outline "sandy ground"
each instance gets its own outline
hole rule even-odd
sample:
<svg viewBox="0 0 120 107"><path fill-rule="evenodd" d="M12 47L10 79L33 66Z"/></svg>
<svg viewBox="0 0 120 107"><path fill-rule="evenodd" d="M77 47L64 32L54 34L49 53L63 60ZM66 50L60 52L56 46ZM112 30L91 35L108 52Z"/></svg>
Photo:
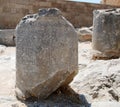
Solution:
<svg viewBox="0 0 120 107"><path fill-rule="evenodd" d="M84 96L86 102L87 101L92 105L86 106L87 105L67 106L64 105L61 107L120 107L120 92L120 82L118 78L120 78L120 59L109 60L107 61L101 60L97 61L91 60L92 55L93 51L91 46L91 42L80 42L82 43L78 43L79 50L78 51L79 58L78 62L79 66L79 72L77 76L75 77L73 81L70 85L77 93ZM35 105L37 103L35 102L34 102L34 106L30 105L27 105L18 101L15 96L14 90L15 88L15 71L16 73L15 66L15 47L7 47L0 45L0 75L1 73L0 82L0 107L43 107ZM114 77L114 84L110 85L110 87L104 87L103 83L107 81L106 79L101 82L101 78L105 77L107 74L108 78L113 74L115 74L116 77ZM114 91L114 95L109 93L109 90L112 88L116 88L116 91L112 90ZM60 107L62 106L56 106L56 105L53 107ZM102 88L100 87L100 91L99 89L99 85L100 86L102 86ZM98 88L98 90L93 89L96 88ZM106 84L109 83L108 81ZM116 97L113 96L116 95ZM93 88L90 87L95 87ZM43 106L46 107L48 106Z"/></svg>

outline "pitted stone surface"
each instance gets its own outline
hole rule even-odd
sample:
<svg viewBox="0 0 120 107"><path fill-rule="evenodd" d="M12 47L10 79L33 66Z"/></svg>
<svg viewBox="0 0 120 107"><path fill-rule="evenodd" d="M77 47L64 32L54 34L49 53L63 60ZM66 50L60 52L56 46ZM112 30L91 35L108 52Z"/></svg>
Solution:
<svg viewBox="0 0 120 107"><path fill-rule="evenodd" d="M17 26L16 28L17 44L16 58L17 62L16 67L17 65L16 80L16 93L17 97L23 100L32 96L34 97L38 97L42 99L46 98L57 89L62 86L64 85L68 85L72 80L75 75L76 75L78 66L78 40L77 35L73 26L62 16L60 11L57 9L41 9L37 14L25 16Z"/></svg>
<svg viewBox="0 0 120 107"><path fill-rule="evenodd" d="M92 37L93 44L93 48L96 50L100 51L103 56L106 57L120 57L120 29L119 31L120 27L120 9L109 9L107 10L98 10L94 11L93 29L93 39Z"/></svg>

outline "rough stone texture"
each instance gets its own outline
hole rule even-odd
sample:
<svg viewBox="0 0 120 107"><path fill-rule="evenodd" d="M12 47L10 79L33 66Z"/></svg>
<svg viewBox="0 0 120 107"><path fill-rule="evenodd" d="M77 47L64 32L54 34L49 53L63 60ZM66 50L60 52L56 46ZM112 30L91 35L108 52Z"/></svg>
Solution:
<svg viewBox="0 0 120 107"><path fill-rule="evenodd" d="M90 28L86 27L81 28L77 29L77 32L79 41L83 41L81 42L87 41L91 41L92 39L92 33L93 33L91 29L91 26Z"/></svg>
<svg viewBox="0 0 120 107"><path fill-rule="evenodd" d="M86 102L86 100L91 104L90 106L78 104L74 103L68 99L67 99L57 91L58 94L55 95L46 100L38 101L38 98L35 102L32 98L29 102L26 101L22 102L17 100L15 97L15 92L14 94L15 86L15 78L16 74L15 65L15 47L10 47L0 46L0 51L3 51L0 55L0 76L1 74L0 83L0 107L49 107L98 107L120 107L120 71L120 57L119 59L103 60L91 60L91 50L92 52L91 42L79 42L79 62L79 72L72 83L70 85L74 91L75 90L78 94L79 93L83 100L83 102ZM115 100L119 95L119 101ZM113 76L111 75L114 74Z"/></svg>
<svg viewBox="0 0 120 107"><path fill-rule="evenodd" d="M115 5L120 6L120 0L102 0L102 4Z"/></svg>
<svg viewBox="0 0 120 107"><path fill-rule="evenodd" d="M93 29L93 36L92 40L93 44L91 45L93 45L93 49L94 49L101 52L100 54L99 54L95 56L100 56L101 54L101 56L110 58L113 57L120 57L120 29L119 31L120 27L120 9L112 9L110 10L95 10L94 12Z"/></svg>
<svg viewBox="0 0 120 107"><path fill-rule="evenodd" d="M89 3L77 2L65 0L32 0L0 0L0 28L4 29L7 28L15 28L18 23L22 17L28 14L32 14L36 12L39 8L51 8L55 7L59 9L63 12L63 16L68 20L76 27L90 26L92 25L93 17L93 10L97 9L114 8L118 6L112 6L100 4L93 4Z"/></svg>
<svg viewBox="0 0 120 107"><path fill-rule="evenodd" d="M84 63L79 62L80 67L80 71L76 77L75 77L73 82L70 84L73 89L74 86L74 89L77 93L82 94L84 95L89 103L94 102L104 101L105 102L107 101L120 102L120 69L120 58L118 59L106 60L100 60L92 61L92 60L88 63L86 67L83 67L81 68L81 65L85 66L82 64ZM84 52L84 58L86 54Z"/></svg>
<svg viewBox="0 0 120 107"><path fill-rule="evenodd" d="M70 96L72 95L67 95L66 97L66 95L62 93L62 94L58 91L52 95L52 96L47 99L43 101L44 100L40 101L31 99L30 101L22 102L18 101L15 96L15 78L16 70L15 66L16 62L15 53L16 48L14 47L6 47L2 45L0 45L0 52L3 52L1 53L0 54L0 72L1 76L0 81L0 107L49 107L47 106L52 107L62 107L66 106L73 107L83 107L83 106L79 104L74 101L75 97L74 99ZM68 90L67 91L68 93Z"/></svg>
<svg viewBox="0 0 120 107"><path fill-rule="evenodd" d="M14 34L15 30L13 29L7 29L5 30L0 30L0 44L8 46L15 46L15 38Z"/></svg>
<svg viewBox="0 0 120 107"><path fill-rule="evenodd" d="M37 14L25 16L18 25L16 29L17 45L17 54L16 52L17 62L16 83L16 96L23 100L31 96L36 97L43 99L47 97L59 87L64 85L68 85L72 80L75 75L76 75L78 66L78 46L77 42L78 42L77 34L75 31L74 27L62 16L60 11L57 9L41 9Z"/></svg>

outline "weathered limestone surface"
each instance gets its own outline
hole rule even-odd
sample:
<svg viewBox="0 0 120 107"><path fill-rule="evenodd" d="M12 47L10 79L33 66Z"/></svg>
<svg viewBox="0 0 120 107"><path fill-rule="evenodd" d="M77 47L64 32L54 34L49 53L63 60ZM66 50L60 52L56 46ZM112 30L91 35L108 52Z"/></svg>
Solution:
<svg viewBox="0 0 120 107"><path fill-rule="evenodd" d="M106 57L119 57L120 55L120 9L112 9L110 10L95 10L94 12L93 29L93 39L92 37L93 44L93 48L96 50L100 51L103 56Z"/></svg>
<svg viewBox="0 0 120 107"><path fill-rule="evenodd" d="M37 97L41 98L42 99L47 97L53 92L60 87L64 85L68 85L73 79L77 72L78 64L78 41L77 34L75 31L74 27L62 16L60 11L57 9L42 9L36 14L25 16L17 26L16 30L17 42L16 63L17 61L16 84L16 93L17 97L23 100L30 97L30 96Z"/></svg>
<svg viewBox="0 0 120 107"><path fill-rule="evenodd" d="M14 34L15 30L13 29L7 29L5 30L0 30L0 44L8 46L15 46L15 38Z"/></svg>

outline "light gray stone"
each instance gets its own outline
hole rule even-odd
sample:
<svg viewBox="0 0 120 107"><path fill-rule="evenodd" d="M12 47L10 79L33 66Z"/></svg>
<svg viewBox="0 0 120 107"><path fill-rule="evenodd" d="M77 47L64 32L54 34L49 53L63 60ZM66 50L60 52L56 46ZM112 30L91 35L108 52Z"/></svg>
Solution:
<svg viewBox="0 0 120 107"><path fill-rule="evenodd" d="M37 97L41 99L47 98L47 97L57 89L62 86L67 85L72 81L78 70L78 40L77 35L73 26L62 16L60 11L57 9L41 9L37 14L29 15L25 16L17 26L16 31L17 43L16 41L17 46L16 59L16 65L17 69L16 76L16 94L19 99L24 100L32 96L33 97Z"/></svg>
<svg viewBox="0 0 120 107"><path fill-rule="evenodd" d="M93 37L92 39L93 49L97 50L101 52L101 58L102 56L110 58L119 57L120 57L120 9L113 9L109 10L96 10L94 11L93 28Z"/></svg>
<svg viewBox="0 0 120 107"><path fill-rule="evenodd" d="M15 46L15 34L14 36L15 29L7 29L3 30L0 30L0 44L8 46Z"/></svg>

